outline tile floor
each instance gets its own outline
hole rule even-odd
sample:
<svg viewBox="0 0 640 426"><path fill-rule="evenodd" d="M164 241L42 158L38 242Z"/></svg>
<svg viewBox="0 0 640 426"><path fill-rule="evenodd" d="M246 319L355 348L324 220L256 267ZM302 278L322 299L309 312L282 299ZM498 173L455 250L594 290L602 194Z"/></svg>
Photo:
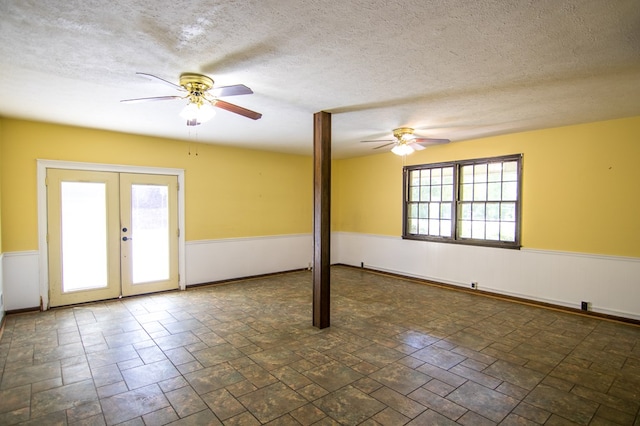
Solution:
<svg viewBox="0 0 640 426"><path fill-rule="evenodd" d="M640 425L640 327L555 311L422 284L347 267L332 268L332 326L321 331L311 326L311 272L296 272L219 286L139 297L35 313L8 316L0 345L0 424L141 425L177 424L182 425L452 425Z"/></svg>

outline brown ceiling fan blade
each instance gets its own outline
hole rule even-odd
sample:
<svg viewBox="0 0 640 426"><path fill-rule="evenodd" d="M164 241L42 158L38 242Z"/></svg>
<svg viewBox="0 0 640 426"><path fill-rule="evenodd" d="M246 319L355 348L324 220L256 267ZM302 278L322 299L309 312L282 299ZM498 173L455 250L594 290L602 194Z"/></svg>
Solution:
<svg viewBox="0 0 640 426"><path fill-rule="evenodd" d="M151 79L156 80L162 83L170 86L176 89L181 91L185 91L187 89L185 89L181 86L151 74L147 73L140 72L136 72L137 75L140 75Z"/></svg>
<svg viewBox="0 0 640 426"><path fill-rule="evenodd" d="M162 96L158 97L151 97L143 98L129 99L119 101L122 103L137 103L151 101L161 101L166 100L183 99L183 97L179 96Z"/></svg>
<svg viewBox="0 0 640 426"><path fill-rule="evenodd" d="M238 85L225 86L212 88L209 92L214 96L217 97L234 96L238 95L253 94L253 91L248 87L239 83Z"/></svg>
<svg viewBox="0 0 640 426"><path fill-rule="evenodd" d="M412 143L417 143L425 145L432 145L448 143L451 141L448 139L426 138L415 138Z"/></svg>
<svg viewBox="0 0 640 426"><path fill-rule="evenodd" d="M217 100L213 102L213 105L217 107L246 117L255 120L262 118L262 114L239 106L234 104L229 103L221 100Z"/></svg>

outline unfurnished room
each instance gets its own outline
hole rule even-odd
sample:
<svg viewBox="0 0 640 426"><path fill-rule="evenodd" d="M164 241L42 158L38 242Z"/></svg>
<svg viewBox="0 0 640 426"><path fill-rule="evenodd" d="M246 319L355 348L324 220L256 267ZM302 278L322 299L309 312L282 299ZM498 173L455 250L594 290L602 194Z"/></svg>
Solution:
<svg viewBox="0 0 640 426"><path fill-rule="evenodd" d="M636 0L509 1L503 0L149 1L120 2L0 0L0 425L640 425L640 37L640 3Z"/></svg>

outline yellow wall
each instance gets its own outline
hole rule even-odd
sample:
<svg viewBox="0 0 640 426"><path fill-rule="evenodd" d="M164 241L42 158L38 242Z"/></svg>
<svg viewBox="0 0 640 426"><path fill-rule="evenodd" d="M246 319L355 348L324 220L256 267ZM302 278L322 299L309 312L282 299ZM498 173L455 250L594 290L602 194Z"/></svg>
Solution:
<svg viewBox="0 0 640 426"><path fill-rule="evenodd" d="M624 119L520 133L435 146L408 156L407 165L524 153L523 186L522 245L528 248L640 257L640 191L637 186L640 181L640 117ZM334 230L340 231L399 236L402 232L402 159L388 152L383 154L336 161L334 168L335 191Z"/></svg>
<svg viewBox="0 0 640 426"><path fill-rule="evenodd" d="M0 120L0 177L3 183L1 196L2 248L7 251L37 250L37 203L36 160L41 159L176 168L185 169L186 241L212 239L304 233L312 232L312 157L274 153L178 141L4 118ZM198 156L194 155L197 147Z"/></svg>
<svg viewBox="0 0 640 426"><path fill-rule="evenodd" d="M2 144L3 138L3 121L4 120L0 119L0 254L4 253L3 252L2 237L2 180L3 182L2 175L2 150L3 142ZM0 293L2 293L2 277L0 277Z"/></svg>

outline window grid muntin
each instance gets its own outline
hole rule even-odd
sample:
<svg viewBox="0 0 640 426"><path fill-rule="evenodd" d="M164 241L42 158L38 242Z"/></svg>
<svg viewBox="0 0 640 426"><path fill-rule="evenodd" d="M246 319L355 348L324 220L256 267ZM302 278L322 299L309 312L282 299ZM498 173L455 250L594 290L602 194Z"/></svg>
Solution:
<svg viewBox="0 0 640 426"><path fill-rule="evenodd" d="M405 167L405 194L409 193L411 181L406 177L412 172L453 167L453 186L456 208L452 210L451 237L435 236L429 234L410 232L408 211L410 202L406 197L403 209L404 215L403 238L513 248L520 248L520 223L522 154L444 163L410 166ZM484 209L484 221L472 220L473 204L478 204L477 210ZM465 183L470 185L465 202L462 201ZM475 191L482 191L481 195L473 195ZM500 216L495 218L496 211ZM477 219L481 216L477 211Z"/></svg>

